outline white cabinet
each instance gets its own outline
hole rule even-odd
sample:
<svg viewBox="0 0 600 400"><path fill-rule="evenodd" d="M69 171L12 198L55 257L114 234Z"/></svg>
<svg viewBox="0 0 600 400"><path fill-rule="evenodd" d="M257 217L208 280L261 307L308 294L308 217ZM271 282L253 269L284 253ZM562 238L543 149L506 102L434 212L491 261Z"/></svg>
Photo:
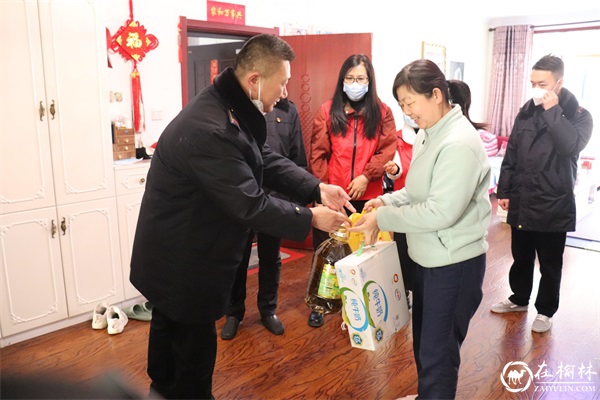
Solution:
<svg viewBox="0 0 600 400"><path fill-rule="evenodd" d="M115 303L124 299L110 125L107 113L108 93L104 87L107 69L105 28L101 14L102 4L92 0L0 0L0 66L0 197L1 283L0 327L3 337L69 317L91 311L100 300Z"/></svg>
<svg viewBox="0 0 600 400"><path fill-rule="evenodd" d="M69 314L71 316L94 310L95 305L105 300L110 305L124 300L123 284L119 246L118 215L115 197L80 203L76 203L58 207L59 227L59 234L61 245L63 267Z"/></svg>
<svg viewBox="0 0 600 400"><path fill-rule="evenodd" d="M124 289L126 299L142 295L129 281L131 254L143 193L145 186L147 173L150 165L150 161L143 161L132 165L115 167L115 176L117 195L117 201L119 221L120 241Z"/></svg>
<svg viewBox="0 0 600 400"><path fill-rule="evenodd" d="M59 236L59 225L55 207L50 207L25 212L0 215L0 267L1 271L0 302L0 319L3 337L45 324L61 320L68 316L64 284Z"/></svg>

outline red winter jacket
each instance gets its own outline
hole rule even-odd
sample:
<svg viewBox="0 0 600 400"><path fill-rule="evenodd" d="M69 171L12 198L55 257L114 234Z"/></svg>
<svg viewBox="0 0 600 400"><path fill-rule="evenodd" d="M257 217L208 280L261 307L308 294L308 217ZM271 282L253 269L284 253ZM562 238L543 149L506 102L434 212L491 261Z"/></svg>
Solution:
<svg viewBox="0 0 600 400"><path fill-rule="evenodd" d="M407 174L409 169L412 157L412 151L413 145L410 144L404 141L402 137L402 130L399 130L397 134L397 150L400 157L402 173L400 177L394 181L394 191L404 188Z"/></svg>
<svg viewBox="0 0 600 400"><path fill-rule="evenodd" d="M330 113L332 101L330 100L321 106L315 118L310 146L311 146L309 166L309 170L312 174L323 182L340 186L345 190L353 179L362 174L370 181L363 196L356 200L368 200L383 194L382 179L385 163L393 158L396 148L396 131L394 117L389 107L381 102L382 120L377 137L371 140L364 137L363 132L364 125L362 116L357 113L348 113L348 128L345 136L337 135L331 135L331 128Z"/></svg>

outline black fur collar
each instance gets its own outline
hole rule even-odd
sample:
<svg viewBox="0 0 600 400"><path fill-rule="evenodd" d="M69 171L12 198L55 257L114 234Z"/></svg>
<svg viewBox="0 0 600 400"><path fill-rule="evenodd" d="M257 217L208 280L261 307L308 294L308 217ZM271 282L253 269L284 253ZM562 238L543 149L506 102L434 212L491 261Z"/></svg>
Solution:
<svg viewBox="0 0 600 400"><path fill-rule="evenodd" d="M563 109L563 114L567 119L571 120L575 115L579 107L578 101L572 93L565 88L562 88L559 95L559 106ZM529 100L523 107L523 113L529 115L533 115L536 108L533 102L533 100Z"/></svg>
<svg viewBox="0 0 600 400"><path fill-rule="evenodd" d="M214 80L214 86L216 91L225 102L227 106L237 119L240 126L243 131L255 138L261 148L266 140L266 122L264 117L261 113L251 101L247 94L243 90L232 68L229 67L220 73Z"/></svg>

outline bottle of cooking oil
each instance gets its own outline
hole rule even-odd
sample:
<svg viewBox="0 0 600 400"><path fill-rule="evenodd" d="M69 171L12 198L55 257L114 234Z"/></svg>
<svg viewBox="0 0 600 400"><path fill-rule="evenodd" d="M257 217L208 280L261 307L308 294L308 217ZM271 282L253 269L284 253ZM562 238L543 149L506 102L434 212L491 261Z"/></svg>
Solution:
<svg viewBox="0 0 600 400"><path fill-rule="evenodd" d="M313 257L311 270L309 278L305 301L308 307L313 311L319 312L323 314L336 313L342 309L342 302L335 269L335 263L341 259L352 253L352 251L348 243L349 235L345 226L341 226L338 230L330 233L330 238L322 243L317 249Z"/></svg>

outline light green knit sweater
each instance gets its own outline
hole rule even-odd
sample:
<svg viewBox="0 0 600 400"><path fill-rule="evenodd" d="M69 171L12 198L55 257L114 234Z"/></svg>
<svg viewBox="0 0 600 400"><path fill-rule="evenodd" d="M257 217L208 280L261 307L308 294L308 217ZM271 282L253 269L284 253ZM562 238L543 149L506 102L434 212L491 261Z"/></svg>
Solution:
<svg viewBox="0 0 600 400"><path fill-rule="evenodd" d="M385 205L377 209L377 222L381 230L407 233L409 256L422 267L439 267L467 260L485 253L489 247L486 238L491 212L488 190L490 178L490 165L479 135L469 121L463 115L459 105L454 105L451 111L429 129L421 129L415 140L411 165L408 172L405 188L380 197Z"/></svg>

